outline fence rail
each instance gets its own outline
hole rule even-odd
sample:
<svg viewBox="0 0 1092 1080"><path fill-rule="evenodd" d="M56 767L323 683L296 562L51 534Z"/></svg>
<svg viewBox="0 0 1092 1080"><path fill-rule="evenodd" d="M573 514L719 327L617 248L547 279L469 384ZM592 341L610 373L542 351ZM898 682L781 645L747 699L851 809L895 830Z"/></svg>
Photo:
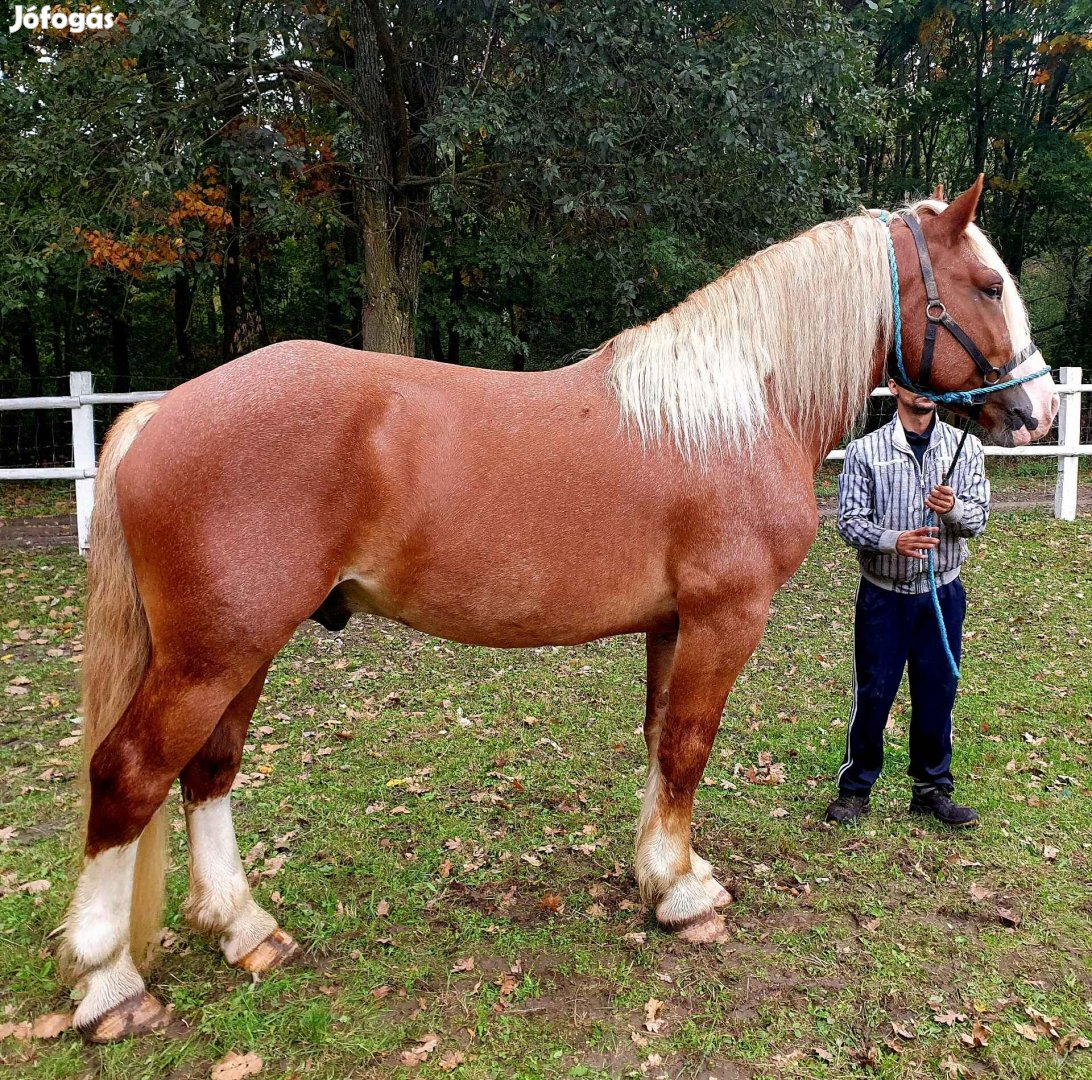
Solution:
<svg viewBox="0 0 1092 1080"><path fill-rule="evenodd" d="M69 410L72 418L73 466L0 469L0 480L73 480L76 486L77 526L80 551L86 551L93 500L93 481L96 471L96 450L94 428L94 409L96 405L132 404L161 398L169 391L154 391L127 393L94 393L91 372L77 371L69 375L70 395L0 399L0 411L39 410ZM1055 517L1065 520L1075 520L1077 506L1079 457L1092 456L1092 444L1081 444L1081 394L1092 392L1092 383L1082 383L1081 368L1067 367L1060 369L1056 390L1061 396L1058 424L1058 444L1015 447L985 446L985 455L993 457L1057 457L1058 469L1054 508ZM844 459L845 450L834 450L825 460L836 461ZM890 397L890 390L882 388L873 391L872 397Z"/></svg>

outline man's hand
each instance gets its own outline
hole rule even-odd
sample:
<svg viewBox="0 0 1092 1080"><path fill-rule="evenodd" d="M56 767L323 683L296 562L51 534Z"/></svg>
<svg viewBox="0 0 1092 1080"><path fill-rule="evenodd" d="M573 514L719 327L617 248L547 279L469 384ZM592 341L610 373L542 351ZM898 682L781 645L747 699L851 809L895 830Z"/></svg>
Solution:
<svg viewBox="0 0 1092 1080"><path fill-rule="evenodd" d="M939 515L947 514L954 506L955 502L955 492L950 486L942 485L933 486L931 491L925 500L925 505Z"/></svg>
<svg viewBox="0 0 1092 1080"><path fill-rule="evenodd" d="M917 559L925 559L927 550L937 548L939 541L937 534L939 530L935 527L924 527L917 529L900 532L896 544L896 553L902 556Z"/></svg>

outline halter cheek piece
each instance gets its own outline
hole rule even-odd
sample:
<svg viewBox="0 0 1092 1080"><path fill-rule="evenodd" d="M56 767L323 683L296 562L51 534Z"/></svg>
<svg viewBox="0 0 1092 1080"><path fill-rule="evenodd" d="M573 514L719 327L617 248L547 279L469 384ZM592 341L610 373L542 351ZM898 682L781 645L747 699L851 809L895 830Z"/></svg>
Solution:
<svg viewBox="0 0 1092 1080"><path fill-rule="evenodd" d="M1033 354L1037 348L1031 342L1001 367L994 367L985 357L975 343L948 313L944 304L940 299L927 246L920 223L915 215L907 214L902 216L914 239L927 297L926 312L927 322L919 372L920 383L927 385L929 381L938 327L943 326L957 341L974 362L981 372L986 386L994 386Z"/></svg>
<svg viewBox="0 0 1092 1080"><path fill-rule="evenodd" d="M898 271L891 232L892 216L882 210L879 217L887 227L887 244L894 299L895 321L894 346L895 380L914 393L940 403L964 405L975 415L982 405L980 399L991 393L1049 374L1051 370L1044 366L1041 370L1017 379L1002 380L1038 351L1032 341L1001 367L993 366L970 337L948 313L946 307L940 298L928 249L919 220L910 212L898 215L908 228L914 240L927 300L926 307L926 327L919 370L919 384L910 379L904 365L901 337L901 305L899 296ZM968 391L936 392L928 389L938 329L941 325L949 332L973 361L981 373L984 385L980 388Z"/></svg>

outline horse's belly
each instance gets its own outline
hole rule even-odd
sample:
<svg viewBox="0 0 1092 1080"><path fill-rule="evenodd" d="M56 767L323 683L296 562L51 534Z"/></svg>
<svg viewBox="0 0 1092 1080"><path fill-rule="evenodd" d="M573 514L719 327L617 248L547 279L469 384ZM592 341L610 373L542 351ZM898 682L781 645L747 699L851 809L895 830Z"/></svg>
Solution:
<svg viewBox="0 0 1092 1080"><path fill-rule="evenodd" d="M546 579L527 573L474 574L443 566L408 576L375 574L350 575L341 587L352 609L391 618L430 635L464 643L504 648L575 644L617 634L648 631L673 624L676 604L665 581L628 577L620 572L614 581L586 576L550 576Z"/></svg>

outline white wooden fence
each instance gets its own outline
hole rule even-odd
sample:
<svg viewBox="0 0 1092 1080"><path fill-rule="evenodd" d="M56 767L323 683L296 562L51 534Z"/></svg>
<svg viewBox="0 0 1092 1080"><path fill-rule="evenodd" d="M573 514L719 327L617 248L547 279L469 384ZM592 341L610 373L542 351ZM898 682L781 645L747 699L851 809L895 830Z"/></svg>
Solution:
<svg viewBox="0 0 1092 1080"><path fill-rule="evenodd" d="M66 396L0 399L0 411L44 409L65 409L71 411L73 462L71 467L37 468L0 468L0 480L36 480L59 479L74 481L76 486L77 526L80 551L86 551L94 494L93 490L96 461L94 405L128 404L161 398L167 391L120 394L94 393L91 372L70 372L70 394ZM1057 390L1061 396L1057 445L1034 444L1021 447L985 446L986 456L1058 457L1058 471L1054 508L1056 518L1074 521L1077 507L1079 457L1092 455L1092 444L1080 444L1081 394L1092 391L1092 384L1082 384L1080 367L1061 368ZM842 460L845 450L835 450L826 460ZM885 387L872 392L875 397L891 396Z"/></svg>

